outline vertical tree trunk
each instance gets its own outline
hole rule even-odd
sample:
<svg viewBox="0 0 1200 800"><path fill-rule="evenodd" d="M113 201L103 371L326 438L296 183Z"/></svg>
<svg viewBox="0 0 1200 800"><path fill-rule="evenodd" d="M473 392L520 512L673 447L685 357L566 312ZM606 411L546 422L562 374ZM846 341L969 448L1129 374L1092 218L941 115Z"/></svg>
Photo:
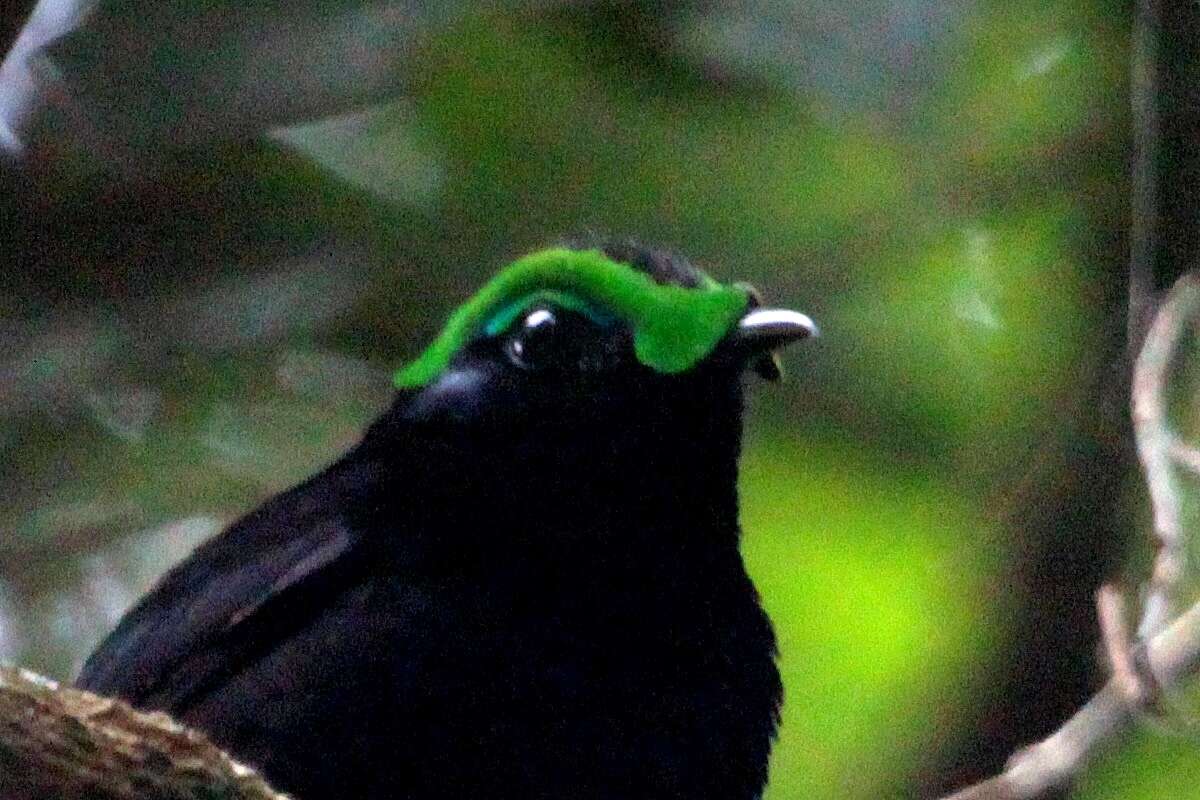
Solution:
<svg viewBox="0 0 1200 800"><path fill-rule="evenodd" d="M1138 0L1133 38L1132 104L1134 113L1133 136L1134 141L1131 233L1129 345L1130 353L1139 351L1159 296L1187 271L1197 265L1200 248L1200 5L1186 0Z"/></svg>

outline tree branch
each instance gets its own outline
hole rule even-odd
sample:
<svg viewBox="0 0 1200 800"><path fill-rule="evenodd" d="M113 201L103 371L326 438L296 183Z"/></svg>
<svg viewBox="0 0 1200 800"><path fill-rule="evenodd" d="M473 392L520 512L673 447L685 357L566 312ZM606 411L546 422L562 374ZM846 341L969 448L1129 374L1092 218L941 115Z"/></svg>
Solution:
<svg viewBox="0 0 1200 800"><path fill-rule="evenodd" d="M197 732L188 729L163 714L137 712L123 702L60 686L26 671L0 666L0 800L288 800L273 790L254 771L234 761Z"/></svg>

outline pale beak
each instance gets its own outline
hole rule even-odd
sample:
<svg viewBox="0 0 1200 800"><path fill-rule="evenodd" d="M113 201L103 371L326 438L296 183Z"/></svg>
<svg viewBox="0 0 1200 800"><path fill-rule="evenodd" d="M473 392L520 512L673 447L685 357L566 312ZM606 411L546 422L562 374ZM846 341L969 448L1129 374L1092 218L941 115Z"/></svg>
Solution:
<svg viewBox="0 0 1200 800"><path fill-rule="evenodd" d="M756 307L751 309L739 322L731 337L733 345L750 355L752 366L761 377L773 381L778 380L782 374L776 350L789 343L816 336L819 332L817 326L807 315L787 309L765 308Z"/></svg>

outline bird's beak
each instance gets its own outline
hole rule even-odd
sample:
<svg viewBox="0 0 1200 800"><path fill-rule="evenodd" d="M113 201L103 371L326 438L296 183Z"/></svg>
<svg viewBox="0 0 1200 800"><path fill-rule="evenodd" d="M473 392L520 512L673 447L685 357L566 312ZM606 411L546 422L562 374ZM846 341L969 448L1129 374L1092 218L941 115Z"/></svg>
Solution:
<svg viewBox="0 0 1200 800"><path fill-rule="evenodd" d="M731 337L735 346L749 356L749 362L757 374L767 380L776 381L782 376L777 350L786 344L819 335L817 326L807 315L787 309L752 307L748 313L742 317Z"/></svg>

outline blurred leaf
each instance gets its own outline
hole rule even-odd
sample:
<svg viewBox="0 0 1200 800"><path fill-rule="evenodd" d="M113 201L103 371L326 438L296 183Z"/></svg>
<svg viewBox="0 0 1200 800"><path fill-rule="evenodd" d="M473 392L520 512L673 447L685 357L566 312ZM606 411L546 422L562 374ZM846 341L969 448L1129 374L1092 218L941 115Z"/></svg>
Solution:
<svg viewBox="0 0 1200 800"><path fill-rule="evenodd" d="M681 37L687 49L708 62L719 64L737 73L760 77L808 99L816 95L823 112L834 117L881 107L891 112L913 103L939 76L943 65L928 56L938 42L959 28L975 9L976 3L895 2L891 0L861 0L853 5L853 14L840 0L812 0L802 3L781 3L770 0L744 0L738 3L702 4L686 22Z"/></svg>
<svg viewBox="0 0 1200 800"><path fill-rule="evenodd" d="M264 133L268 128L326 117L401 95L412 55L431 33L470 8L465 4L448 2L421 4L379 1L302 2L283 5L261 1L149 2L110 0L86 4L67 0L41 0L28 27L39 34L25 37L0 71L0 146L7 137L20 144L11 153L63 166L144 175L169 164L182 150Z"/></svg>
<svg viewBox="0 0 1200 800"><path fill-rule="evenodd" d="M940 100L925 119L950 148L941 156L955 162L961 161L987 179L1024 174L1041 165L1037 159L1058 154L1065 145L1087 132L1109 128L1114 114L1124 114L1124 109L1114 109L1113 99L1126 82L1125 37L1122 18L1107 12L1103 3L1044 3L1022 0L984 3L968 23L968 31L954 48L957 64L946 72Z"/></svg>
<svg viewBox="0 0 1200 800"><path fill-rule="evenodd" d="M895 203L905 183L899 157L888 144L853 130L834 130L807 115L784 94L732 94L704 84L681 82L673 92L660 92L657 77L635 72L632 80L594 74L589 68L612 42L555 25L525 28L501 18L470 22L432 51L431 79L419 93L418 107L430 133L448 155L448 205L493 236L540 240L576 229L610 229L660 240L687 239L699 250L736 250L750 263L759 255L818 251L873 215L881 215Z"/></svg>
<svg viewBox="0 0 1200 800"><path fill-rule="evenodd" d="M908 261L882 264L875 272L882 282L847 298L838 310L837 328L851 331L864 349L859 389L924 427L935 426L943 440L965 448L984 441L989 452L1022 442L1031 428L1044 421L1065 387L1075 380L1087 333L1085 276L1067 246L1069 231L1080 222L1066 204L1049 203L983 219L967 221L911 254Z"/></svg>
<svg viewBox="0 0 1200 800"><path fill-rule="evenodd" d="M392 103L312 123L276 130L270 135L276 140L310 158L345 182L362 189L385 201L426 206L440 195L444 178L441 167L435 158L418 145L410 131L412 115L405 104Z"/></svg>

